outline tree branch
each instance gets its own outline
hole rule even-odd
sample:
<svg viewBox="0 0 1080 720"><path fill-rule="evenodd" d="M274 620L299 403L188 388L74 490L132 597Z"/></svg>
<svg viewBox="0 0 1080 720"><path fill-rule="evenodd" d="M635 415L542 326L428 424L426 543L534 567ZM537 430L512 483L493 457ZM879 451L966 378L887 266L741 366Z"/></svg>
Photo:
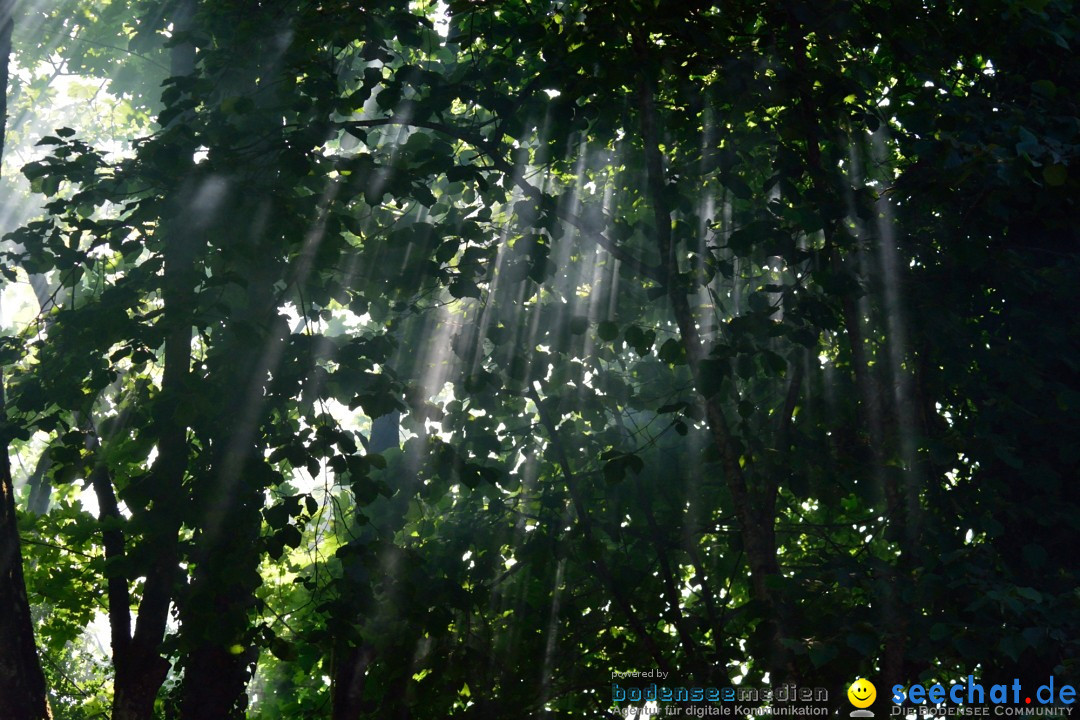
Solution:
<svg viewBox="0 0 1080 720"><path fill-rule="evenodd" d="M120 513L111 475L103 463L98 462L89 477L99 504L99 520L102 524L102 535L106 561L107 595L112 648L114 659L126 655L131 639L130 593L126 577L110 566L125 555L125 543L123 533L118 526L123 519Z"/></svg>
<svg viewBox="0 0 1080 720"><path fill-rule="evenodd" d="M544 193L525 179L500 151L496 143L470 131L440 122L415 120L409 117L393 116L385 118L337 123L338 128L365 128L395 125L429 129L467 143L487 156L495 169L507 176L527 197L539 203L545 198ZM664 282L663 274L659 269L645 263L632 255L608 236L591 228L583 219L563 208L556 206L555 211L558 217L572 226L630 269L645 277L660 283Z"/></svg>
<svg viewBox="0 0 1080 720"><path fill-rule="evenodd" d="M534 385L529 383L526 393L536 407L541 421L547 432L552 446L555 451L558 464L566 482L571 499L585 542L592 544L595 540L592 531L591 519L578 487L563 445L553 422L542 406L540 397ZM671 669L666 657L626 597L622 589L615 581L602 555L590 560L598 576L604 581L620 609L626 617L633 631L640 637L659 668L670 673Z"/></svg>
<svg viewBox="0 0 1080 720"><path fill-rule="evenodd" d="M642 502L645 517L659 561L661 572L661 576L668 602L674 616L674 623L681 642L694 669L699 672L705 670L706 666L701 661L697 645L687 627L684 615L682 611L682 602L675 580L666 548L649 501Z"/></svg>

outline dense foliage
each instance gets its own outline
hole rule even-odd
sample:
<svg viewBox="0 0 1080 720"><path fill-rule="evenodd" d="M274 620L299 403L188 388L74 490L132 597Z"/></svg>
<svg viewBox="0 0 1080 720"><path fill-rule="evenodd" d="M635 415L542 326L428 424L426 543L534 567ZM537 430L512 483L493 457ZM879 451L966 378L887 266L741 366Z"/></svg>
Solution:
<svg viewBox="0 0 1080 720"><path fill-rule="evenodd" d="M1080 667L1080 571L1071 542L1079 525L1077 327L1067 308L1076 293L1080 22L1069 0L954 2L535 0L420 2L173 0L80 0L15 15L11 104L49 124L50 69L101 86L109 112L75 114L37 135L21 122L8 141L38 153L20 168L42 210L10 209L1 270L10 288L32 287L36 305L28 322L9 322L2 347L6 452L19 529L3 536L1 590L17 608L23 575L53 718L473 718L602 716L611 706L611 671L661 668L688 685L797 683L839 690L859 674L886 686L977 673L989 678L1075 677Z"/></svg>

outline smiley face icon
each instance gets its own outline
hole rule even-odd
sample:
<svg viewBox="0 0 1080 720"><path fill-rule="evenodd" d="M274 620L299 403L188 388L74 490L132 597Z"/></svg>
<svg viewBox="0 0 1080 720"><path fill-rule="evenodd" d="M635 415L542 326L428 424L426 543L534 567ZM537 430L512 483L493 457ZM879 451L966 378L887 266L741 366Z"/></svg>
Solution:
<svg viewBox="0 0 1080 720"><path fill-rule="evenodd" d="M848 698L852 705L858 708L866 708L872 704L876 698L876 688L872 683L865 679L859 678L850 686L847 692Z"/></svg>

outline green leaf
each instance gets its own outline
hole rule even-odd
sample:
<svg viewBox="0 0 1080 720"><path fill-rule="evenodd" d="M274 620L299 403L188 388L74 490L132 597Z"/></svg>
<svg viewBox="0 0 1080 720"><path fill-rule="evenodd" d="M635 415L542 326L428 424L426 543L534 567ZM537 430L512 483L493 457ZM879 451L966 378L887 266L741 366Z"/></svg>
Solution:
<svg viewBox="0 0 1080 720"><path fill-rule="evenodd" d="M576 316L569 321L569 329L572 334L579 335L583 334L587 331L589 324L588 317Z"/></svg>
<svg viewBox="0 0 1080 720"><path fill-rule="evenodd" d="M724 186L728 188L735 197L742 200L750 200L753 196L753 192L749 185L743 180L737 176L729 175L721 179Z"/></svg>
<svg viewBox="0 0 1080 720"><path fill-rule="evenodd" d="M267 524L271 528L277 530L281 529L287 525L289 520L289 514L287 509L284 505L279 503L263 510L263 514Z"/></svg>
<svg viewBox="0 0 1080 720"><path fill-rule="evenodd" d="M1055 187L1062 186L1067 182L1068 176L1068 171L1065 165L1058 163L1053 163L1043 167L1042 174L1044 180L1048 186Z"/></svg>
<svg viewBox="0 0 1080 720"><path fill-rule="evenodd" d="M615 322L609 321L601 321L597 326L597 334L600 339L609 342L616 340L619 335L619 327Z"/></svg>
<svg viewBox="0 0 1080 720"><path fill-rule="evenodd" d="M660 360L671 365L684 365L687 363L685 347L681 341L675 338L670 338L663 343L659 349L658 356Z"/></svg>
<svg viewBox="0 0 1080 720"><path fill-rule="evenodd" d="M810 647L808 652L811 662L815 668L819 668L836 658L837 652L835 648L831 645L818 643L814 643Z"/></svg>
<svg viewBox="0 0 1080 720"><path fill-rule="evenodd" d="M1016 594L1025 599L1035 603L1043 603L1043 595L1035 589L1030 587L1018 587L1016 590Z"/></svg>

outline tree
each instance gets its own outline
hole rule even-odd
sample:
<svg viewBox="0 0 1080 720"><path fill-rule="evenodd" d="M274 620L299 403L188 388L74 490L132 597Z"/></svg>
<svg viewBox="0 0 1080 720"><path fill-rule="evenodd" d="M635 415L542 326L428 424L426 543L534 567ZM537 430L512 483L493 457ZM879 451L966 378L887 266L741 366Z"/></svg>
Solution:
<svg viewBox="0 0 1080 720"><path fill-rule="evenodd" d="M806 3L450 2L446 11L405 3L245 3L206 1L145 6L131 45L172 54L154 131L117 159L66 127L41 140L52 152L23 171L49 199L43 217L12 233L11 263L66 289L53 313L12 347L9 413L21 443L47 436L48 477L59 493L77 481L96 493L98 517L61 506L37 523L86 557L73 563L103 584L113 640L113 717L566 717L609 710L611 669L657 666L683 684L786 682L840 688L855 672L881 678L880 688L975 667L1029 679L1067 673L1076 659L1075 565L1063 530L1076 521L1066 431L1075 427L1074 324L1053 310L1069 298L1077 115L1062 89L1076 86L1075 15L1065 2L999 3L980 9L883 3ZM107 37L113 14L103 11L92 37Z"/></svg>
<svg viewBox="0 0 1080 720"><path fill-rule="evenodd" d="M45 692L45 682L38 659L23 575L21 545L17 524L14 488L8 456L9 428L6 421L4 378L0 375L0 413L5 420L0 448L4 449L0 461L0 611L6 619L0 627L0 643L6 650L0 660L0 718L48 718L49 713ZM3 154L7 114L7 90L13 19L11 2L1 2L0 7L0 85L3 95L0 101L0 158Z"/></svg>

